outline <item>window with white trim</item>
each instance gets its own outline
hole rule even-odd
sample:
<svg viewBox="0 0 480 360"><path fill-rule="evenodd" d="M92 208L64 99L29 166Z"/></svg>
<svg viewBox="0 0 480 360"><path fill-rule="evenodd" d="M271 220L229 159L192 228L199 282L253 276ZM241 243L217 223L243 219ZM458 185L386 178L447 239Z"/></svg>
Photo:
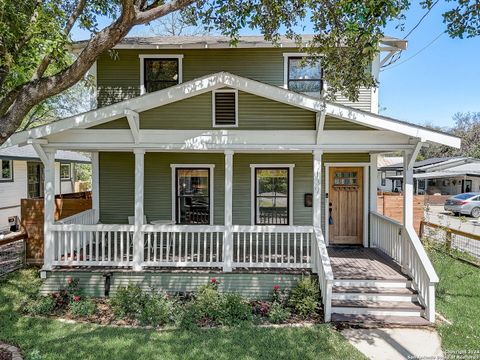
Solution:
<svg viewBox="0 0 480 360"><path fill-rule="evenodd" d="M0 160L1 169L0 176L0 181L12 181L13 179L13 161L11 160Z"/></svg>
<svg viewBox="0 0 480 360"><path fill-rule="evenodd" d="M291 224L292 208L292 187L293 165L280 165L252 165L252 178L253 182L252 186L253 194L252 198L253 204L253 217L255 225L287 225Z"/></svg>
<svg viewBox="0 0 480 360"><path fill-rule="evenodd" d="M216 90L212 92L212 103L213 125L215 127L234 127L238 126L238 94L237 90Z"/></svg>
<svg viewBox="0 0 480 360"><path fill-rule="evenodd" d="M312 96L319 97L323 87L322 72L319 60L309 60L308 56L301 54L295 55L284 55L285 67L285 77L284 82L287 89L297 92Z"/></svg>
<svg viewBox="0 0 480 360"><path fill-rule="evenodd" d="M65 163L61 163L60 166L60 178L62 181L71 179L71 164Z"/></svg>
<svg viewBox="0 0 480 360"><path fill-rule="evenodd" d="M209 165L188 166L182 165L172 165L173 172L174 188L174 200L175 222L178 224L212 224L212 208L213 166Z"/></svg>
<svg viewBox="0 0 480 360"><path fill-rule="evenodd" d="M176 85L182 82L182 61L183 55L140 55L140 85L142 94L161 90Z"/></svg>

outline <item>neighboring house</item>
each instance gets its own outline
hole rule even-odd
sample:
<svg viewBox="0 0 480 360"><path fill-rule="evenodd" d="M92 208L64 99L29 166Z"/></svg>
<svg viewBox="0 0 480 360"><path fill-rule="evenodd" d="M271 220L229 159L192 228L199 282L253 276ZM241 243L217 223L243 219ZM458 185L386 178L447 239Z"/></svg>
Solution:
<svg viewBox="0 0 480 360"><path fill-rule="evenodd" d="M392 176L398 175L402 173L397 167L399 163L403 165L403 157L383 155L379 155L377 159L377 166L378 170L377 177L377 189L384 192L389 192L394 191L395 188L401 187L401 183L395 183L399 180L392 179Z"/></svg>
<svg viewBox="0 0 480 360"><path fill-rule="evenodd" d="M237 48L232 48L228 39L218 37L128 38L115 47L115 57L107 52L99 58L93 71L97 81L98 109L13 135L4 146L32 142L46 163L45 188L52 192L55 151L71 149L92 152L92 193L93 209L54 224L52 197L45 197L44 293L62 286L66 276L81 274L83 285L92 294L109 294L121 284L136 282L148 290L152 285L171 292L192 291L211 276L219 277L222 289L258 297L268 297L274 284L279 283L287 289L306 271L318 274L326 320L362 320L361 316L366 314L381 321L419 324L435 320L435 286L438 278L412 226L413 161L425 142L460 147L460 139L413 124L378 115L378 90L360 89L360 102L352 103L339 96L337 103L320 99L320 91L324 87L320 63L304 65L293 41L281 38L281 47L276 47L259 37L240 38ZM378 153L403 152L407 167L404 180L408 186L404 204L405 223L401 225L376 213ZM404 40L384 38L381 50L394 53L407 47ZM378 57L372 65L373 75L377 78L382 60Z"/></svg>
<svg viewBox="0 0 480 360"><path fill-rule="evenodd" d="M34 198L43 197L44 193L44 172L43 165L32 145L21 146L14 146L0 149L0 161L2 170L0 180L0 230L8 228L8 218L12 216L16 216L20 217L20 200L24 198ZM74 186L76 178L75 169L75 164L82 163L90 163L90 159L82 154L70 151L57 151L55 158L55 194L64 194L74 192Z"/></svg>
<svg viewBox="0 0 480 360"><path fill-rule="evenodd" d="M445 195L454 195L466 192L480 192L480 159L465 157L446 157L444 158L432 158L415 162L414 167L414 189L416 194L423 194L432 195L436 194ZM383 166L378 168L379 176L384 178L389 182L383 191L402 191L403 185L403 162L396 162L398 163Z"/></svg>

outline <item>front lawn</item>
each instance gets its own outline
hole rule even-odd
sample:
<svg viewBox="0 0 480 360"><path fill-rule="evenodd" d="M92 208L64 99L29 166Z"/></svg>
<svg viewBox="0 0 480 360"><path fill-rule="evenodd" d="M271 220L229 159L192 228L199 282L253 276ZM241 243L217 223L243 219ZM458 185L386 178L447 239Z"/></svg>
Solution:
<svg viewBox="0 0 480 360"><path fill-rule="evenodd" d="M200 329L191 331L173 330L160 331L82 324L72 324L49 318L35 318L22 315L17 311L18 307L28 296L37 292L40 282L35 269L16 271L0 283L0 341L8 342L21 348L27 359L174 359L276 359L366 359L363 355L356 350L339 334L332 330L329 325L322 325L294 328L290 327L274 328L256 327L251 325L231 328Z"/></svg>
<svg viewBox="0 0 480 360"><path fill-rule="evenodd" d="M480 349L480 268L474 266L455 259L448 255L436 250L432 250L429 255L441 281L437 287L437 296L436 301L437 311L453 324L451 325L445 322L438 326L437 328L442 338L442 345L445 350L450 350L454 351L463 350L477 350L476 356L480 356L478 352Z"/></svg>

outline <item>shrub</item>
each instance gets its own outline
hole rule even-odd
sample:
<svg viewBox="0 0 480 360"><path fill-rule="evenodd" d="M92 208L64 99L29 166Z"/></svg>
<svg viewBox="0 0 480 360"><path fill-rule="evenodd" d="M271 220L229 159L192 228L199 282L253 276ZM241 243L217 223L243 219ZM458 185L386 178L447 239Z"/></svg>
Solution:
<svg viewBox="0 0 480 360"><path fill-rule="evenodd" d="M93 316L96 312L96 306L94 302L92 300L88 299L80 299L80 297L79 296L77 301L77 298L69 304L69 308L71 313L74 317L86 317Z"/></svg>
<svg viewBox="0 0 480 360"><path fill-rule="evenodd" d="M313 315L317 312L318 304L319 292L318 285L316 281L310 277L302 277L302 279L297 283L296 287L292 289L288 303L291 308L299 315L305 317Z"/></svg>
<svg viewBox="0 0 480 360"><path fill-rule="evenodd" d="M147 297L147 301L140 307L138 315L138 319L142 325L149 325L154 326L163 325L170 321L170 316L173 306L172 302L165 296L158 294L153 294Z"/></svg>
<svg viewBox="0 0 480 360"><path fill-rule="evenodd" d="M232 326L237 325L243 322L251 319L252 315L252 310L249 304L241 295L234 293L223 294L221 301L220 318L216 320L223 325Z"/></svg>
<svg viewBox="0 0 480 360"><path fill-rule="evenodd" d="M219 293L216 285L212 285L212 283L208 284L200 287L193 301L193 306L197 309L191 309L201 318L208 318L216 322L221 316L222 301L222 297Z"/></svg>
<svg viewBox="0 0 480 360"><path fill-rule="evenodd" d="M56 300L51 296L44 296L28 302L25 307L25 312L31 315L37 316L40 315L47 315L53 312L56 306Z"/></svg>
<svg viewBox="0 0 480 360"><path fill-rule="evenodd" d="M118 288L114 295L111 299L111 303L113 311L116 316L120 318L125 318L136 319L140 313L142 309L148 301L148 294L143 293L139 286L135 285L129 285L126 287L122 287Z"/></svg>
<svg viewBox="0 0 480 360"><path fill-rule="evenodd" d="M272 302L276 302L281 304L285 304L287 297L287 295L286 291L282 290L280 286L281 285L275 284L272 290L272 294L271 296Z"/></svg>
<svg viewBox="0 0 480 360"><path fill-rule="evenodd" d="M270 304L266 302L254 301L252 304L253 310L253 314L257 316L261 316L264 317L269 315L270 308Z"/></svg>
<svg viewBox="0 0 480 360"><path fill-rule="evenodd" d="M176 325L182 329L191 330L198 328L198 323L201 319L203 315L198 309L193 302L187 304L176 309L174 316Z"/></svg>
<svg viewBox="0 0 480 360"><path fill-rule="evenodd" d="M270 322L277 324L282 323L287 320L290 316L290 312L278 302L273 302L270 308L270 310L268 316Z"/></svg>

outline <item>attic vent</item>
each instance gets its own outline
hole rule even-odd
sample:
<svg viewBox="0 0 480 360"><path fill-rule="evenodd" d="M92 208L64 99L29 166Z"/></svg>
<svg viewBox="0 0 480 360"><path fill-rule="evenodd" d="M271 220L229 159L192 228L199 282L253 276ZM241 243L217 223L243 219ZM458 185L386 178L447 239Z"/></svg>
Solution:
<svg viewBox="0 0 480 360"><path fill-rule="evenodd" d="M222 90L220 91L213 91L213 114L214 126L219 127L237 126L237 90Z"/></svg>

